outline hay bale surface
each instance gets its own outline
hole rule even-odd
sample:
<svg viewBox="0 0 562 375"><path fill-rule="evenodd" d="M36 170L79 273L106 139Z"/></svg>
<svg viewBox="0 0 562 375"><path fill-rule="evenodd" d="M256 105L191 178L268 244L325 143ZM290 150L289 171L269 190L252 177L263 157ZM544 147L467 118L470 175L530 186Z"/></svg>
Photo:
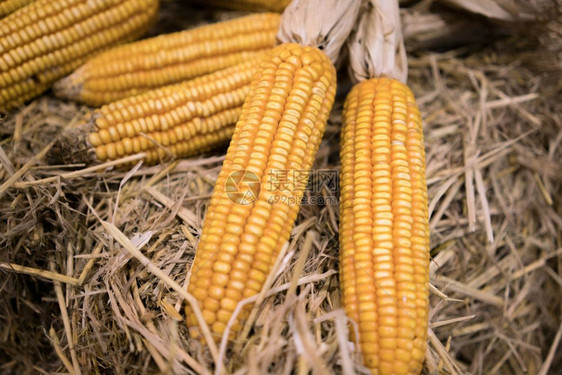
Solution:
<svg viewBox="0 0 562 375"><path fill-rule="evenodd" d="M561 74L562 26L559 20L529 24L495 24L477 15L468 32L447 38L446 48L435 48L434 33L409 45L409 81L424 116L431 231L431 282L430 341L424 372L544 374L562 368L562 205L562 131ZM1 373L15 374L68 372L129 374L174 373L213 373L218 363L204 346L188 338L182 311L183 297L171 283L184 287L208 203L225 150L156 167L135 166L119 170L114 162L88 168L80 165L47 165L42 159L60 130L79 122L89 109L46 95L0 120L0 368ZM309 370L342 372L342 365L350 362L357 373L366 373L354 344L346 341L347 322L342 310L338 280L338 206L330 204L302 206L285 259L268 294L258 305L260 311L249 339L219 354L218 362L230 373L305 373ZM176 2L164 2L160 23L152 34L235 15L190 9ZM316 169L338 170L341 104L346 91L344 82L315 164ZM419 3L408 10L419 28L423 14L435 20ZM462 20L455 10L447 10L446 20ZM137 248L146 259L143 264L132 255ZM483 30L496 30L483 38L475 37ZM336 193L324 190L326 198Z"/></svg>

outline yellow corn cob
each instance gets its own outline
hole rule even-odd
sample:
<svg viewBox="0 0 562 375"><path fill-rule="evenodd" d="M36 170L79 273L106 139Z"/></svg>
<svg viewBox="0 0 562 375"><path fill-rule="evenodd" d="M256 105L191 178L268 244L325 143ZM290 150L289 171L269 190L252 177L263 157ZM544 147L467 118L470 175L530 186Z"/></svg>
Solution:
<svg viewBox="0 0 562 375"><path fill-rule="evenodd" d="M277 12L281 13L289 4L292 0L191 0L192 2L205 4L206 5L222 7L227 9L247 11L261 11L265 10Z"/></svg>
<svg viewBox="0 0 562 375"><path fill-rule="evenodd" d="M294 172L305 173L311 169L335 95L336 79L335 69L325 54L316 48L292 44L282 44L265 57L253 79L223 165L218 177L205 220L201 237L192 267L188 290L197 300L207 323L216 339L220 338L238 302L259 292L281 249L288 239L307 183L306 179L291 179L284 187L279 187L277 171L289 176ZM199 331L195 317L190 308L186 306L187 322L192 335L197 336ZM230 337L237 333L249 311L247 307L233 325Z"/></svg>
<svg viewBox="0 0 562 375"><path fill-rule="evenodd" d="M131 40L143 34L157 15L158 0L38 0L0 20L0 109L5 111L19 105L46 90L57 79L69 73L84 62L89 57L102 49L120 42Z"/></svg>
<svg viewBox="0 0 562 375"><path fill-rule="evenodd" d="M112 49L90 60L71 75L55 84L55 93L59 96L83 102L90 105L97 106L126 97L135 95L148 90L208 73L245 61L274 46L276 34L280 19L278 14L266 13L251 15L232 20L204 26L190 30L159 36Z"/></svg>
<svg viewBox="0 0 562 375"><path fill-rule="evenodd" d="M251 79L259 64L262 56L258 56L246 62L188 81L167 86L105 105L92 114L90 122L83 131L70 130L60 138L47 158L52 163L103 162L142 152L147 154L145 160L146 164L153 164L170 156L183 157L203 152L225 144L230 140L240 113Z"/></svg>
<svg viewBox="0 0 562 375"><path fill-rule="evenodd" d="M375 374L418 374L421 370L425 354L428 322L429 246L427 195L425 177L425 157L421 118L412 93L405 85L394 79L378 78L364 81L354 87L348 95L344 108L344 122L342 132L341 160L342 164L340 213L340 274L346 314L358 323L360 343L365 364Z"/></svg>
<svg viewBox="0 0 562 375"><path fill-rule="evenodd" d="M0 18L1 18L11 13L12 13L18 9L23 7L34 1L35 0L0 0Z"/></svg>

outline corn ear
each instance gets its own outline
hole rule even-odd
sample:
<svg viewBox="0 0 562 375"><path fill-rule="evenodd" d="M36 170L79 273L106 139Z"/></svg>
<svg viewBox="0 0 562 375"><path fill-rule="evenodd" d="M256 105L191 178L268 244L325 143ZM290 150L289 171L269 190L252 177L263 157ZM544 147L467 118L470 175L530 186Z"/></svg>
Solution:
<svg viewBox="0 0 562 375"><path fill-rule="evenodd" d="M38 95L50 87L54 81L69 73L96 53L110 46L118 43L132 40L142 35L156 18L159 0L91 0L86 2L78 0L37 0L0 20L0 111L7 111L20 105Z"/></svg>
<svg viewBox="0 0 562 375"><path fill-rule="evenodd" d="M144 161L149 165L175 158L185 157L201 153L227 144L231 137L251 81L262 56L257 56L249 61L203 76L184 82L163 87L105 105L93 112L87 124L77 129L71 129L60 137L48 155L49 163L98 163L113 160L142 152L146 154Z"/></svg>
<svg viewBox="0 0 562 375"><path fill-rule="evenodd" d="M114 48L93 58L69 76L56 83L54 92L58 96L78 101L94 106L98 106L127 97L136 95L146 91L206 74L249 60L274 46L280 15L272 13L251 15L175 33L162 35Z"/></svg>
<svg viewBox="0 0 562 375"><path fill-rule="evenodd" d="M360 344L365 364L375 374L420 374L425 355L428 323L429 252L429 238L425 158L421 117L413 96L409 88L395 79L378 78L361 82L351 90L345 103L341 147L342 172L341 176L340 225L340 270L343 298L346 314L358 324Z"/></svg>
<svg viewBox="0 0 562 375"><path fill-rule="evenodd" d="M308 174L320 143L334 98L336 85L335 69L326 55L318 49L294 44L282 44L263 60L253 79L223 165L219 174L203 226L203 230L192 267L188 290L197 300L207 323L216 339L220 339L238 302L259 292L281 249L288 239L300 207L300 201L307 183L307 179L292 179L286 184L280 185L278 172L292 177L295 171ZM248 315L250 306L246 306L234 322L229 337L234 337ZM192 335L199 336L196 318L190 308L186 306L187 322Z"/></svg>

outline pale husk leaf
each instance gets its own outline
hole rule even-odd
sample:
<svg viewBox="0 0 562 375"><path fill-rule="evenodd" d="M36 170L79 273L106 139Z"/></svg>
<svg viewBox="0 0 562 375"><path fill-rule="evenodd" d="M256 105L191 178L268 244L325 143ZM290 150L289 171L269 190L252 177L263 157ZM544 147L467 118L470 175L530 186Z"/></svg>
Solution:
<svg viewBox="0 0 562 375"><path fill-rule="evenodd" d="M407 79L407 59L403 39L398 2L383 0L369 0L365 2L366 7L361 13L357 27L349 39L347 45L349 52L349 70L351 78L357 82L371 78L383 76L397 79L405 84Z"/></svg>
<svg viewBox="0 0 562 375"><path fill-rule="evenodd" d="M361 5L361 0L293 0L283 13L277 38L280 43L297 43L303 45L314 46L324 51L334 64L338 61L341 49L352 30L355 24Z"/></svg>

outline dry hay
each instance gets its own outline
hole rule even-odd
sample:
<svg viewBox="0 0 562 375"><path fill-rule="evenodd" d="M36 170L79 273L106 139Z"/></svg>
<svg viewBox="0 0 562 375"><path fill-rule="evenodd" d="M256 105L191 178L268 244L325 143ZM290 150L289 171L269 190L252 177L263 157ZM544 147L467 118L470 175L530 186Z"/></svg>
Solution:
<svg viewBox="0 0 562 375"><path fill-rule="evenodd" d="M289 245L267 292L257 298L258 313L248 339L226 349L211 352L188 338L181 310L187 271L191 263L203 218L224 151L154 167L138 166L121 171L108 164L87 169L80 165L48 166L40 160L61 128L78 123L87 109L45 96L6 118L0 129L0 276L0 372L5 373L94 373L214 373L217 363L233 373L321 373L325 371L365 373L354 345L345 339L348 323L342 311L338 286L338 206L303 206ZM530 33L527 25L510 26L511 38L492 37L485 45L473 39L459 48L436 52L410 47L409 81L424 115L431 219L431 324L425 373L547 373L562 368L562 199L562 113L560 77L561 24L553 22ZM346 91L343 87L315 164L318 169L337 169L341 102ZM481 20L481 27L493 27ZM517 36L518 28L527 36Z"/></svg>

